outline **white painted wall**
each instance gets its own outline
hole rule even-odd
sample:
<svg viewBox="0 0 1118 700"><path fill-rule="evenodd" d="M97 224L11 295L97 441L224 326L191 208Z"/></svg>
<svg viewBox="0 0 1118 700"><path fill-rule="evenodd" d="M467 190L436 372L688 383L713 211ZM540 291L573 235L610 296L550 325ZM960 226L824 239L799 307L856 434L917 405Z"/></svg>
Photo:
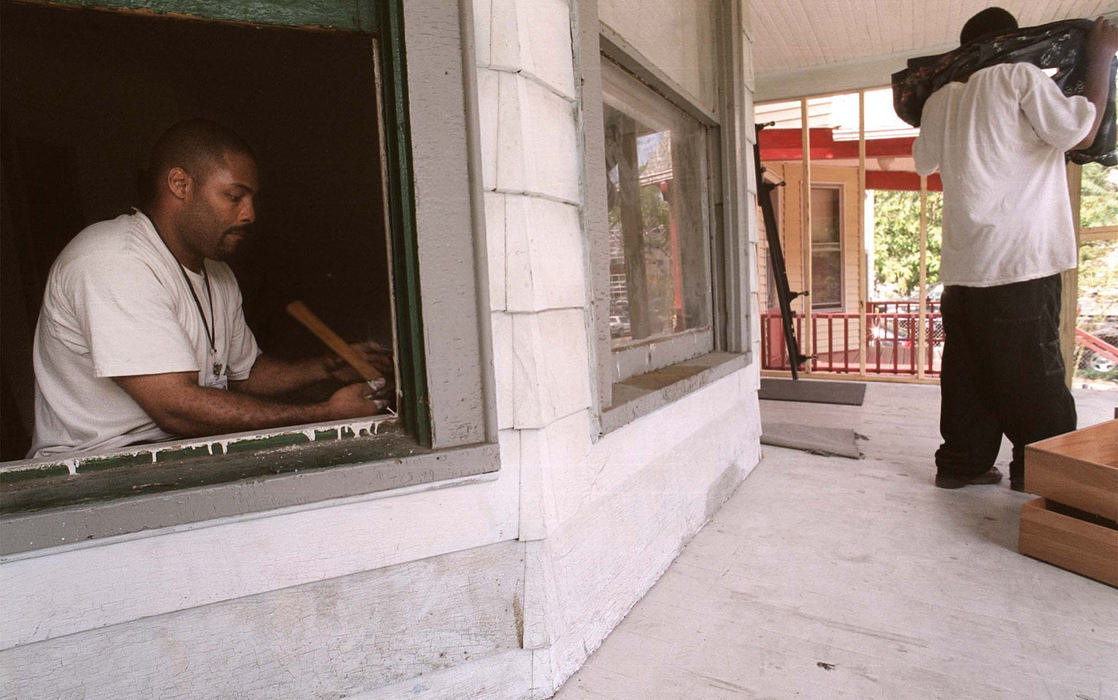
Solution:
<svg viewBox="0 0 1118 700"><path fill-rule="evenodd" d="M759 460L758 372L754 364L597 440L592 385L596 381L588 283L584 274L590 232L579 230L579 163L578 105L570 28L572 8L565 0L474 0L483 160L499 415L502 435L517 435L521 468L520 539L526 543L524 647L533 652L534 693L545 697L574 671L649 588L692 536ZM600 19L711 112L719 112L712 52L715 1L599 0ZM728 119L723 126L752 134L752 99L748 92L740 123ZM756 227L750 224L747 255L755 255ZM754 212L752 187L744 210ZM751 64L746 43L742 71ZM745 306L756 310L755 293Z"/></svg>
<svg viewBox="0 0 1118 700"><path fill-rule="evenodd" d="M51 549L12 558L0 567L0 687L13 696L306 696L546 697L584 661L755 465L760 457L756 363L597 439L592 386L596 381L586 271L588 243L580 222L581 140L571 34L572 9L567 0L473 0L501 470L495 475ZM663 23L636 22L637 3L608 0L600 5L624 38L713 108L699 24L666 0L654 5L668 13ZM748 107L731 126L751 134L751 96ZM748 255L755 255L756 229L751 223ZM753 212L752 181L743 206ZM755 319L755 293L747 305ZM711 3L684 4L697 11ZM676 53L658 53L682 42Z"/></svg>
<svg viewBox="0 0 1118 700"><path fill-rule="evenodd" d="M709 111L717 112L717 91L714 71L708 69L713 63L714 33L718 0L598 0L601 21L624 38L678 84L684 88Z"/></svg>

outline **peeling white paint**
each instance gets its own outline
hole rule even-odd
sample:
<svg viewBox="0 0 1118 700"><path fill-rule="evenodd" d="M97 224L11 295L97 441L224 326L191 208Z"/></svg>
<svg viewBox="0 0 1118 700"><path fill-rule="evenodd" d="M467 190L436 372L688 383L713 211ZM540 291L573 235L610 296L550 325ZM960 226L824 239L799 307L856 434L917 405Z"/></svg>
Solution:
<svg viewBox="0 0 1118 700"><path fill-rule="evenodd" d="M229 453L229 446L249 441L273 438L297 433L305 436L309 442L341 439L359 436L378 436L381 424L394 424L398 417L396 412L388 408L388 413L356 421L335 422L285 428L269 431L248 432L216 438L206 438L190 441L138 446L127 449L64 459L52 457L14 461L0 465L0 474L40 469L52 466L65 466L70 475L77 475L80 467L94 461L112 458L147 457L151 465L167 460L167 455L204 447L208 456L219 456ZM336 436L318 438L318 433L336 431Z"/></svg>

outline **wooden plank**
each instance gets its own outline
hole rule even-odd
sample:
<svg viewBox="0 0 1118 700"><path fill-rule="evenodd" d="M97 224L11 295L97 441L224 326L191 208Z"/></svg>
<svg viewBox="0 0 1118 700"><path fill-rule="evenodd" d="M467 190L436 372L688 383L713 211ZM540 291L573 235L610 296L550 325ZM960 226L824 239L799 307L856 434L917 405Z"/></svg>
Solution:
<svg viewBox="0 0 1118 700"><path fill-rule="evenodd" d="M1080 242L1111 240L1118 239L1118 226L1101 226L1080 230Z"/></svg>
<svg viewBox="0 0 1118 700"><path fill-rule="evenodd" d="M1022 505L1018 551L1022 554L1033 557L1114 586L1118 587L1118 529L1103 526L1053 511L1043 496Z"/></svg>
<svg viewBox="0 0 1118 700"><path fill-rule="evenodd" d="M1078 269L1074 268L1060 273L1062 289L1060 316L1060 346L1065 365L1065 382L1070 388L1074 376L1076 365L1076 356L1075 333L1078 311ZM1081 225L1082 166L1069 162L1066 167L1077 252L1082 241L1080 233Z"/></svg>
<svg viewBox="0 0 1118 700"><path fill-rule="evenodd" d="M305 305L302 301L297 300L289 303L286 308L287 312L311 332L330 349L340 357L356 371L366 381L372 381L376 379L383 379L383 375L357 351L353 348Z"/></svg>
<svg viewBox="0 0 1118 700"><path fill-rule="evenodd" d="M1096 514L1111 520L1118 520L1118 419L1038 442L1026 447L1026 491L1046 497L1054 501Z"/></svg>

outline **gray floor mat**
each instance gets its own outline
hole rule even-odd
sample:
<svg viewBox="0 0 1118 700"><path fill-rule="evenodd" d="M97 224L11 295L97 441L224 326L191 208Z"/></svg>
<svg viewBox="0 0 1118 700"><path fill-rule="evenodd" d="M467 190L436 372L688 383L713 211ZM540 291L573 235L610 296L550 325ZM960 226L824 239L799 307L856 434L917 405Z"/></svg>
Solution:
<svg viewBox="0 0 1118 700"><path fill-rule="evenodd" d="M759 398L765 400L793 401L815 403L855 405L862 405L866 388L864 383L848 381L795 380L764 377L760 380Z"/></svg>
<svg viewBox="0 0 1118 700"><path fill-rule="evenodd" d="M856 443L857 435L852 429L829 428L778 422L762 422L761 444L790 448L806 451L813 454L841 456L860 460L863 456Z"/></svg>

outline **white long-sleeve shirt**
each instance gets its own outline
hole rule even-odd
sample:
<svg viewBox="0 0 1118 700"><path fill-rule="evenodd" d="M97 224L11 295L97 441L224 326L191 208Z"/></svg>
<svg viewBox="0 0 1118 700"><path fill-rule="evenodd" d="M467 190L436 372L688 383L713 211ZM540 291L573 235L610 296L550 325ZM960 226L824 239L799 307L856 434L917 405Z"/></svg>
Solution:
<svg viewBox="0 0 1118 700"><path fill-rule="evenodd" d="M943 284L981 287L994 286L1044 277L1076 266L1077 254L1063 154L1084 138L1094 121L1095 107L1084 97L1066 97L1043 71L1028 63L994 65L976 72L964 83L954 81L937 90L924 104L920 133L912 149L917 173L924 175L940 170L944 188L943 241L940 275Z"/></svg>

